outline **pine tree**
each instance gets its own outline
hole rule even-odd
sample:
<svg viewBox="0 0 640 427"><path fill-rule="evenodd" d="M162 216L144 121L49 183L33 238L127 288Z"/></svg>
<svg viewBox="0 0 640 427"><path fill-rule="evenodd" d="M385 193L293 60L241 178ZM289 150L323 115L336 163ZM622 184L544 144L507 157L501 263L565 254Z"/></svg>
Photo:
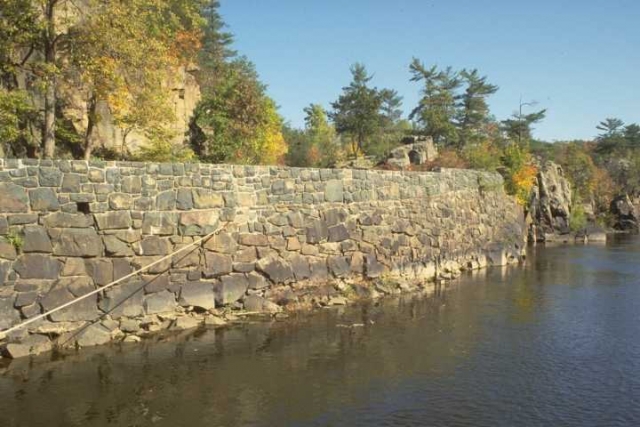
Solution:
<svg viewBox="0 0 640 427"><path fill-rule="evenodd" d="M380 131L382 121L381 116L382 99L378 90L368 85L372 78L367 72L364 64L356 63L351 68L352 80L349 86L344 87L343 91L338 100L332 103L332 110L330 117L334 124L337 132L344 135L352 141L352 152L355 156L365 153L365 146L368 140Z"/></svg>
<svg viewBox="0 0 640 427"><path fill-rule="evenodd" d="M463 147L479 138L485 125L489 122L489 107L487 103L487 97L497 92L498 86L487 83L487 76L480 76L477 69L461 71L460 76L466 87L464 94L461 97L459 116L457 122L459 131L460 147Z"/></svg>
<svg viewBox="0 0 640 427"><path fill-rule="evenodd" d="M425 134L432 136L435 142L442 145L456 145L459 138L458 132L454 122L457 112L456 107L458 98L456 92L461 84L460 76L449 67L440 71L435 65L428 69L415 57L410 66L410 71L412 75L411 82L423 82L422 96L417 107L411 112L409 119L417 122Z"/></svg>

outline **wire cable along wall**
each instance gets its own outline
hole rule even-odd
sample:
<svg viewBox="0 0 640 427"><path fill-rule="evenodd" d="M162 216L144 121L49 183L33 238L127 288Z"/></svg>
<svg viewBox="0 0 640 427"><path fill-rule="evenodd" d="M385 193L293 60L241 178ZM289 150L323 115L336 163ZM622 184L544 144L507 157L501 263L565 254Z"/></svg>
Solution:
<svg viewBox="0 0 640 427"><path fill-rule="evenodd" d="M121 278L61 305L44 313L20 323L10 328L0 332L0 340L4 340L8 335L50 315L54 313L69 307L89 297L97 294L147 270L154 266L159 264L172 257L204 242L223 230L229 223L227 222L215 230L201 238L141 268Z"/></svg>

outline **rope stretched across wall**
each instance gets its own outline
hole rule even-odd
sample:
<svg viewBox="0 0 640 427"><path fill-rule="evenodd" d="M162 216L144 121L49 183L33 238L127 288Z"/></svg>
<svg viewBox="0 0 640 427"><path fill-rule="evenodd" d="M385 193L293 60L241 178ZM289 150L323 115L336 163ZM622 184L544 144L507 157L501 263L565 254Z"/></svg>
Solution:
<svg viewBox="0 0 640 427"><path fill-rule="evenodd" d="M179 249L174 252L159 259L121 278L68 302L37 316L27 320L1 332L0 330L0 341L5 339L9 334L18 330L28 325L44 318L54 313L64 309L82 300L99 293L143 272L156 265L182 252L207 240L224 229L230 222L226 222L215 230L201 238Z"/></svg>

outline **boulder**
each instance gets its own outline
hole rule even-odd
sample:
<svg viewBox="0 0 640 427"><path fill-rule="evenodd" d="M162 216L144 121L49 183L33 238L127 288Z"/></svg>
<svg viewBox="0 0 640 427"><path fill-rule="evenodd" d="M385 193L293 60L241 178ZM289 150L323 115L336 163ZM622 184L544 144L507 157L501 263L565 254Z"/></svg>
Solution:
<svg viewBox="0 0 640 427"><path fill-rule="evenodd" d="M14 359L35 355L51 351L52 347L51 341L46 337L42 335L30 335L18 343L9 343L4 350L4 355L9 358Z"/></svg>
<svg viewBox="0 0 640 427"><path fill-rule="evenodd" d="M102 325L98 323L89 326L83 329L77 334L76 339L78 346L83 347L89 347L101 345L105 344L111 341L112 339L111 331L110 331Z"/></svg>
<svg viewBox="0 0 640 427"><path fill-rule="evenodd" d="M244 298L243 302L243 306L246 311L252 312L256 312L277 313L282 311L282 308L276 304L264 298L257 295L249 295Z"/></svg>
<svg viewBox="0 0 640 427"><path fill-rule="evenodd" d="M438 156L438 152L431 137L417 136L410 136L403 139L403 145L396 148L391 151L385 163L393 167L402 169L406 169L413 165L421 165L436 160Z"/></svg>

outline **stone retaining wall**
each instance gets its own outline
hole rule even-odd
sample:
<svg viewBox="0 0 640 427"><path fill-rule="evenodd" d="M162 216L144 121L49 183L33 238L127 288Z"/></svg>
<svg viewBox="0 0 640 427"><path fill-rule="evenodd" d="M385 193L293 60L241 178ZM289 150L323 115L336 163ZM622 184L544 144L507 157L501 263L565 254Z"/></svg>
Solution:
<svg viewBox="0 0 640 427"><path fill-rule="evenodd" d="M496 174L457 170L426 173L188 164L159 164L115 162L0 160L0 269L0 331L50 309L157 260L223 225L225 229L200 247L189 250L112 289L51 316L10 338L22 339L46 346L50 337L67 336L81 345L91 345L138 332L162 329L179 321L190 326L185 313L217 310L221 308L277 311L330 297L331 292L311 294L304 289L324 289L344 279L401 277L421 281L455 276L461 269L503 264L520 258L524 230L521 210L503 191L501 178Z"/></svg>

